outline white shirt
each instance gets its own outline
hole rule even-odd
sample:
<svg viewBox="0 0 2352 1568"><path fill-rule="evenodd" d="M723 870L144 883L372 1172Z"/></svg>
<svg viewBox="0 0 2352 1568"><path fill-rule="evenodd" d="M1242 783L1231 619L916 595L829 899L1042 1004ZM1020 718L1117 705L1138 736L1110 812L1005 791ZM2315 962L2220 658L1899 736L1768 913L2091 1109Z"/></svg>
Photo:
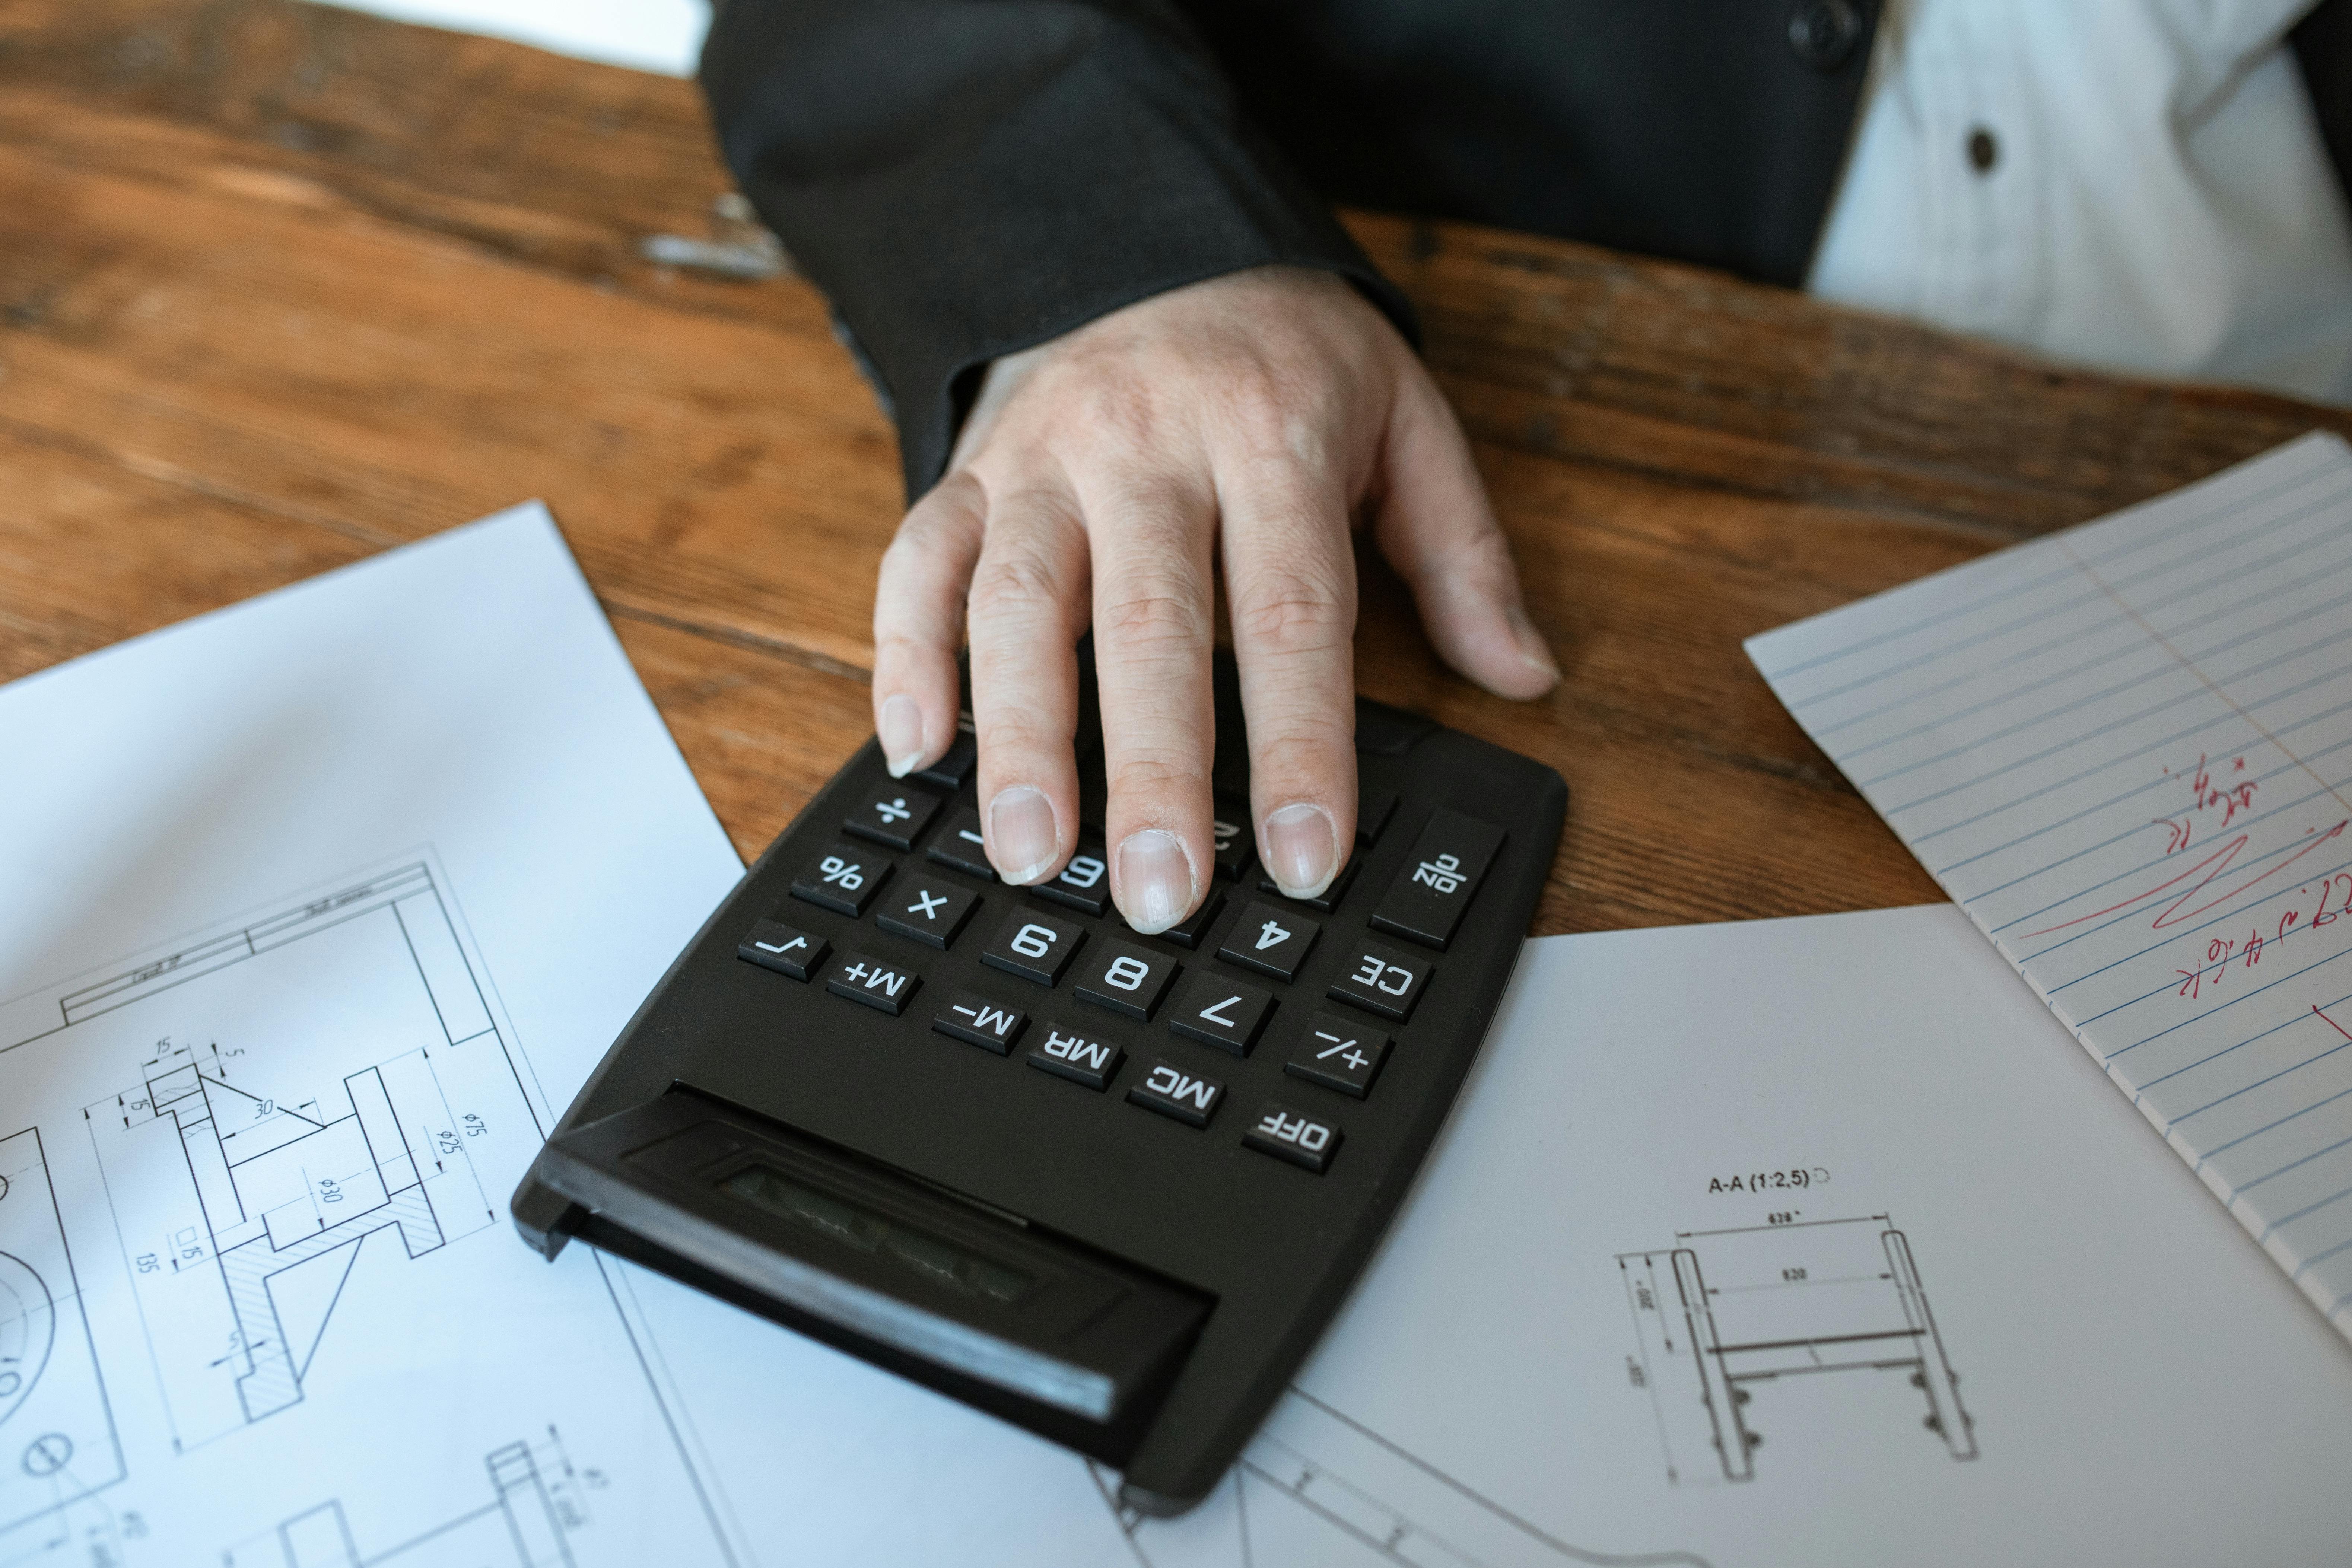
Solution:
<svg viewBox="0 0 2352 1568"><path fill-rule="evenodd" d="M2284 34L2314 0L1889 0L1848 164L1808 280L1815 294L2030 348L2061 360L2128 373L2238 382L2336 402L2352 402L2352 225Z"/></svg>

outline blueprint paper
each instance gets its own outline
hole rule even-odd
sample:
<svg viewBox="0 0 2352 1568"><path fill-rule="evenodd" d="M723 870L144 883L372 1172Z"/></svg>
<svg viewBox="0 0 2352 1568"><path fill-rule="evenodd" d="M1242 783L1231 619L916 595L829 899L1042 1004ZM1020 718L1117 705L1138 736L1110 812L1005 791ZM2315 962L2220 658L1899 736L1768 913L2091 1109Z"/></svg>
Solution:
<svg viewBox="0 0 2352 1568"><path fill-rule="evenodd" d="M532 507L0 689L0 752L15 763L0 827L0 1564L9 1568L525 1568L813 1563L1198 1565L2336 1561L2352 1527L2352 1359L2218 1211L1949 909L1538 942L1432 1164L1335 1331L1217 1493L1181 1521L1120 1516L1111 1475L949 1401L578 1245L551 1266L515 1240L502 1205L543 1128L740 868L543 512ZM1704 1346L1690 1336L1684 1288L1717 1308Z"/></svg>
<svg viewBox="0 0 2352 1568"><path fill-rule="evenodd" d="M12 1568L628 1565L846 1560L828 1543L868 1540L880 1556L912 1560L981 1517L963 1494L985 1489L1000 1528L958 1561L1083 1561L1120 1540L1082 1467L1065 1455L739 1313L704 1321L682 1289L573 1248L550 1266L516 1240L504 1203L553 1117L740 868L543 510L533 506L53 669L0 691L0 1563ZM737 1420L707 1417L667 1372L663 1322L686 1319L727 1380L756 1396ZM813 1442L834 1470L869 1479L803 1522L761 1511L772 1496L802 1497Z"/></svg>
<svg viewBox="0 0 2352 1568"><path fill-rule="evenodd" d="M2352 1535L2352 1355L2147 1129L1955 908L1937 906L1809 919L1549 938L1530 943L1471 1081L1398 1226L1343 1315L1211 1506L1135 1537L1151 1568L1601 1563L1819 1568L1823 1564L2341 1565Z"/></svg>
<svg viewBox="0 0 2352 1568"><path fill-rule="evenodd" d="M1790 710L2320 1311L2352 1337L2352 447L2315 434L2168 496L1750 640L1748 649Z"/></svg>

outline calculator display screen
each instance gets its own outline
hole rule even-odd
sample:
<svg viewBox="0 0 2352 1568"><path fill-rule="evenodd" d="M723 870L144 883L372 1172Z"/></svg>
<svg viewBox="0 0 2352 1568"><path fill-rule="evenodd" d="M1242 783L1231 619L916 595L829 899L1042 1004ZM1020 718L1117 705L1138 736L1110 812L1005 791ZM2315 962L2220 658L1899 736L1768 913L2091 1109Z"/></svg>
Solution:
<svg viewBox="0 0 2352 1568"><path fill-rule="evenodd" d="M770 1166L753 1163L719 1182L719 1189L772 1215L878 1258L959 1294L1010 1305L1024 1300L1039 1283L1028 1274L806 1184Z"/></svg>

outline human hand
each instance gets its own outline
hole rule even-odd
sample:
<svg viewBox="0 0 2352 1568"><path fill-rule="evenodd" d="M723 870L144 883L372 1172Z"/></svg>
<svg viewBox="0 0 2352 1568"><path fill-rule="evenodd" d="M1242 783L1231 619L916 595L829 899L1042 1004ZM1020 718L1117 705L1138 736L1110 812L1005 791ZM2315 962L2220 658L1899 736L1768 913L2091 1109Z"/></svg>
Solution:
<svg viewBox="0 0 2352 1568"><path fill-rule="evenodd" d="M1104 730L1112 894L1130 927L1155 933L1188 917L1210 887L1213 551L1220 545L1247 723L1255 839L1266 870L1290 896L1319 894L1345 865L1353 843L1358 799L1353 735L1352 639L1357 603L1350 519L1367 518L1384 555L1411 586L1432 642L1453 667L1501 696L1533 699L1558 682L1558 668L1523 609L1516 572L1455 418L1421 363L1388 320L1335 275L1268 267L1172 289L992 364L944 479L911 508L883 560L876 605L875 722L894 777L935 761L954 739L959 704L957 657L968 615L980 791L989 858L1010 885L1031 885L1058 873L1078 839L1076 641L1091 619Z"/></svg>

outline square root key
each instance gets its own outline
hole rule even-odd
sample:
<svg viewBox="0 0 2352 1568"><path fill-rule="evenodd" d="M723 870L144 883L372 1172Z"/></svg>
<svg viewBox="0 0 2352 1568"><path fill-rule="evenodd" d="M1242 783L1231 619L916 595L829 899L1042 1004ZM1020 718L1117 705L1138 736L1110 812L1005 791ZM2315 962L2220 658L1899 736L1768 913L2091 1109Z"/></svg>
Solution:
<svg viewBox="0 0 2352 1568"><path fill-rule="evenodd" d="M978 895L943 881L929 882L918 875L900 884L898 890L884 900L876 921L880 929L943 950L950 946L979 905Z"/></svg>
<svg viewBox="0 0 2352 1568"><path fill-rule="evenodd" d="M826 939L773 920L758 921L739 944L738 957L805 983L820 969L830 951Z"/></svg>

